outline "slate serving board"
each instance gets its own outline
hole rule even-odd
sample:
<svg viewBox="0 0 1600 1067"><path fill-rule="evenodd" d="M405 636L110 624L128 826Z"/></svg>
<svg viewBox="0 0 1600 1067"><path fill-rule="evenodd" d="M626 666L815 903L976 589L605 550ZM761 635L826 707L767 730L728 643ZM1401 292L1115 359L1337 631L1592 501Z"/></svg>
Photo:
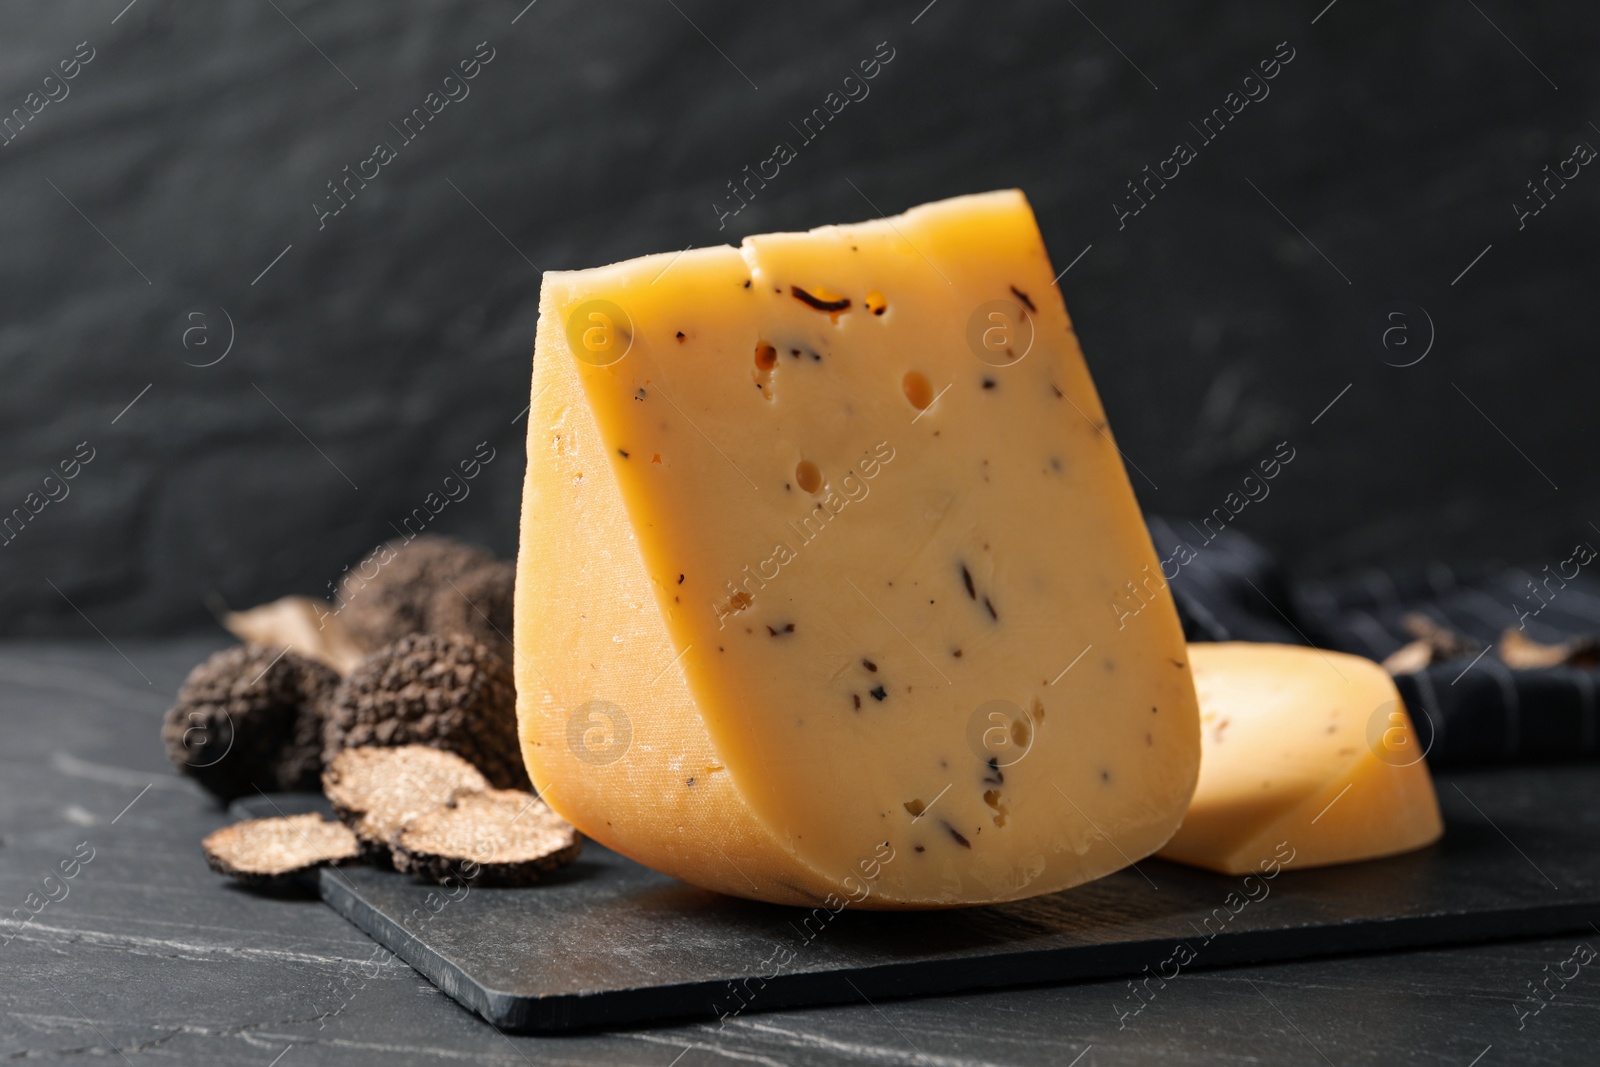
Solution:
<svg viewBox="0 0 1600 1067"><path fill-rule="evenodd" d="M715 1018L723 1014L1075 979L1160 976L1237 963L1561 933L1600 923L1600 813L1592 813L1593 778L1578 767L1455 774L1437 781L1448 832L1439 844L1409 855L1341 867L1295 871L1292 865L1263 885L1153 859L1075 890L1017 903L934 913L812 912L721 897L657 874L591 842L578 863L531 890L473 889L455 900L395 872L358 867L320 873L319 890L328 904L464 1005L506 1031L545 1031L613 1027L666 1018Z"/></svg>

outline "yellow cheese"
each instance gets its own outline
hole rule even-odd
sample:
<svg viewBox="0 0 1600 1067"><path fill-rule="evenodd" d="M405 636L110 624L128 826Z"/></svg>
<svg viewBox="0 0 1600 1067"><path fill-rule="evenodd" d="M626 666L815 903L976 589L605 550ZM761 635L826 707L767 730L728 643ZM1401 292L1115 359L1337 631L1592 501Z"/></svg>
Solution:
<svg viewBox="0 0 1600 1067"><path fill-rule="evenodd" d="M1440 838L1442 824L1432 782L1416 736L1391 677L1374 662L1354 656L1302 647L1260 644L1191 644L1189 651L1201 711L1202 761L1198 785L1183 825L1160 854L1167 858L1233 874L1252 872L1286 842L1295 869L1375 858L1420 848Z"/></svg>
<svg viewBox="0 0 1600 1067"><path fill-rule="evenodd" d="M1125 626L1110 605L1157 562L1025 198L1011 190L925 205L902 216L544 276L533 378L515 632L522 746L530 773L553 807L591 837L654 868L720 892L797 905L848 899L866 907L941 907L1020 898L1080 884L1149 854L1166 842L1188 805L1199 761L1197 710L1177 616L1165 594Z"/></svg>

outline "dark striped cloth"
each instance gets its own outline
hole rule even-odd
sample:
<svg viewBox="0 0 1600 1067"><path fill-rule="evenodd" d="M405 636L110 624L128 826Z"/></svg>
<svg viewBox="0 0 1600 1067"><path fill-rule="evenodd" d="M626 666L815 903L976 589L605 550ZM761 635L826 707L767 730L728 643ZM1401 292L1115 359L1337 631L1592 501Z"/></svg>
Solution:
<svg viewBox="0 0 1600 1067"><path fill-rule="evenodd" d="M1479 645L1470 652L1395 678L1432 767L1527 763L1590 758L1600 755L1600 669L1571 666L1513 670L1499 658L1497 644L1507 628L1546 645L1600 632L1599 560L1582 567L1582 555L1554 562L1538 571L1433 565L1421 570L1372 570L1328 580L1294 580L1264 546L1230 529L1211 538L1188 522L1151 518L1148 525L1160 559L1171 559L1183 544L1193 556L1169 581L1190 641L1253 641L1312 645L1382 660L1415 639L1400 622L1407 615L1419 614Z"/></svg>

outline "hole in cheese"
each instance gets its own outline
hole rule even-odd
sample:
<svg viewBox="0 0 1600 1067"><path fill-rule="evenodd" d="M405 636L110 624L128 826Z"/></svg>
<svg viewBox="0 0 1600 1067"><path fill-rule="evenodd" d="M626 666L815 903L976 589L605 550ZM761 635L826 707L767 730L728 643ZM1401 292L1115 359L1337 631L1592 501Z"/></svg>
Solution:
<svg viewBox="0 0 1600 1067"><path fill-rule="evenodd" d="M813 494L817 493L822 487L823 481L820 469L816 464L808 460L803 460L796 466L795 477L797 483L803 491Z"/></svg>
<svg viewBox="0 0 1600 1067"><path fill-rule="evenodd" d="M1010 731L1013 744L1020 750L1025 750L1029 747L1031 740L1031 730L1026 718L1020 717L1013 721Z"/></svg>
<svg viewBox="0 0 1600 1067"><path fill-rule="evenodd" d="M771 385L777 361L777 349L772 345L764 341L757 344L754 355L754 379L764 398L770 401L773 397Z"/></svg>
<svg viewBox="0 0 1600 1067"><path fill-rule="evenodd" d="M1009 813L1008 809L1002 801L1002 794L1000 790L992 789L984 792L983 797L984 802L995 812L993 819L996 828L1004 828Z"/></svg>
<svg viewBox="0 0 1600 1067"><path fill-rule="evenodd" d="M910 371L905 374L902 380L902 389L908 401L919 410L925 410L933 400L933 390L929 379L918 371Z"/></svg>

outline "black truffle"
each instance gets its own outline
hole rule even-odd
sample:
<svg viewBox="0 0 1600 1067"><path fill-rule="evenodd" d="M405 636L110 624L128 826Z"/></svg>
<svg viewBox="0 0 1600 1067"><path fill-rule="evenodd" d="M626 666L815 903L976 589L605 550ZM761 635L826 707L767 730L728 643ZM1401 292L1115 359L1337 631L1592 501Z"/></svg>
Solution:
<svg viewBox="0 0 1600 1067"><path fill-rule="evenodd" d="M253 793L317 789L321 771L323 716L339 678L332 669L288 651L248 644L220 651L192 670L164 718L162 735L173 765L224 801Z"/></svg>
<svg viewBox="0 0 1600 1067"><path fill-rule="evenodd" d="M581 839L574 828L534 795L518 790L492 790L459 794L449 804L410 819L391 842L395 869L443 883L455 880L488 886L525 886L539 880L543 874L574 862L581 850Z"/></svg>
<svg viewBox="0 0 1600 1067"><path fill-rule="evenodd" d="M357 858L360 851L355 834L343 824L326 820L318 813L251 820L234 824L215 831L203 840L202 847L208 863L213 870L251 886L271 885L323 865L340 863Z"/></svg>
<svg viewBox="0 0 1600 1067"><path fill-rule="evenodd" d="M515 713L515 688L511 670L504 660L475 639L461 634L412 634L369 656L344 679L332 700L326 727L324 755L328 763L344 748L422 744L454 753L475 765L496 788L528 788L530 784L521 756Z"/></svg>
<svg viewBox="0 0 1600 1067"><path fill-rule="evenodd" d="M380 548L360 570L378 569L370 578L350 571L341 582L337 613L347 633L363 652L371 653L411 633L468 634L503 656L510 657L513 610L514 567L486 550L444 536L422 535L410 541L395 540Z"/></svg>

